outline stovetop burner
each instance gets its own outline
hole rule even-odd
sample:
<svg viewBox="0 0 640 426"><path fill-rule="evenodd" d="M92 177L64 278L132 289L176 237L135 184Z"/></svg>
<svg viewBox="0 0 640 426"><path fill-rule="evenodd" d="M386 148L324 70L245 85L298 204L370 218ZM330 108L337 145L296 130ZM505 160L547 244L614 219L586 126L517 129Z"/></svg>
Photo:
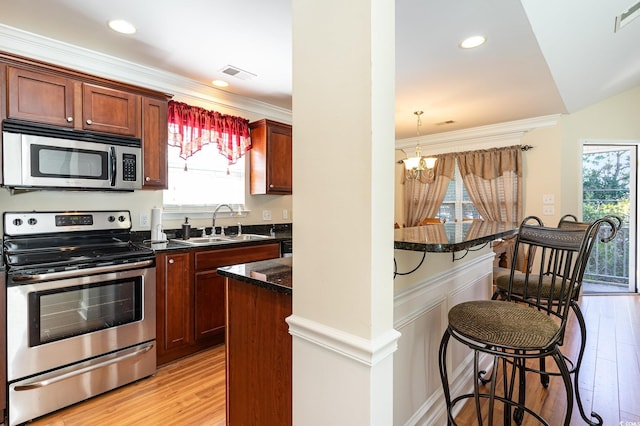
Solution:
<svg viewBox="0 0 640 426"><path fill-rule="evenodd" d="M131 243L130 216L129 211L110 211L108 212L47 212L5 213L4 259L9 272L20 270L59 271L63 270L89 268L95 266L126 263L153 258L154 254L152 250Z"/></svg>

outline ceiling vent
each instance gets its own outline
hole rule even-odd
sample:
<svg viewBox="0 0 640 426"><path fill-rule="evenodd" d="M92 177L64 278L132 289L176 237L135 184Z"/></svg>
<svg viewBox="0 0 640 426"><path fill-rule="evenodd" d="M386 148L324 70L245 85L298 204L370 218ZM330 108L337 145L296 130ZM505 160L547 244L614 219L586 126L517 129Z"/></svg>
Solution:
<svg viewBox="0 0 640 426"><path fill-rule="evenodd" d="M640 15L640 2L637 2L625 11L616 17L615 22L615 27L614 32L618 31L622 28Z"/></svg>
<svg viewBox="0 0 640 426"><path fill-rule="evenodd" d="M257 75L230 65L227 65L220 70L221 72L239 79L244 80L249 80L255 78Z"/></svg>

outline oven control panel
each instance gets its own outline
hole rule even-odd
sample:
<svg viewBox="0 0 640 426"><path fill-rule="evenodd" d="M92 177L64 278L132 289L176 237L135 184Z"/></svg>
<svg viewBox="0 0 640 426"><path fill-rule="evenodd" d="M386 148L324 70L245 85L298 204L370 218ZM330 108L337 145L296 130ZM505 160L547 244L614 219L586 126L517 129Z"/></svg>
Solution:
<svg viewBox="0 0 640 426"><path fill-rule="evenodd" d="M131 230L131 216L130 211L102 211L80 212L4 212L4 235L14 236L83 231L106 230Z"/></svg>

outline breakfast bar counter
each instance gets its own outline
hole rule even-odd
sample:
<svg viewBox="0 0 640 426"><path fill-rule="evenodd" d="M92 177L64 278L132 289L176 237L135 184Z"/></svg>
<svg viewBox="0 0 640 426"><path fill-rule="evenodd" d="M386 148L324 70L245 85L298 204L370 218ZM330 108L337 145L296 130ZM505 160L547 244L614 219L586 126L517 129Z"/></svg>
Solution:
<svg viewBox="0 0 640 426"><path fill-rule="evenodd" d="M477 220L438 224L431 224L423 226L397 229L394 232L394 248L404 250L434 252L434 253L463 251L515 234L518 228L518 224L509 222L493 222Z"/></svg>
<svg viewBox="0 0 640 426"><path fill-rule="evenodd" d="M442 224L433 224L417 227L396 229L394 236L394 328L401 333L394 357L394 424L447 424L438 366L438 348L446 326L449 308L464 301L489 299L492 294L492 277L495 254L492 249L493 242L517 233L518 224L500 222L465 221ZM471 390L473 385L469 375L461 374L473 366L473 354L463 345L452 345L447 355L451 382L457 389Z"/></svg>

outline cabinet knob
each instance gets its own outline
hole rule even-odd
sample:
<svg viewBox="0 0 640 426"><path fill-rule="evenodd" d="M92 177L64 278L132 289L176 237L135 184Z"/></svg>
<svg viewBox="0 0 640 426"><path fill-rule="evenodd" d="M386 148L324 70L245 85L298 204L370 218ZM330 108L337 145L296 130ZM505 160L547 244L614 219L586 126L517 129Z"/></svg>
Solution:
<svg viewBox="0 0 640 426"><path fill-rule="evenodd" d="M275 186L272 184L270 184L269 187L272 188Z"/></svg>
<svg viewBox="0 0 640 426"><path fill-rule="evenodd" d="M92 123L92 120L88 119L87 121L86 119L86 124L89 125L93 124Z"/></svg>
<svg viewBox="0 0 640 426"><path fill-rule="evenodd" d="M151 178L147 176L145 179L145 181L149 182L151 179Z"/></svg>
<svg viewBox="0 0 640 426"><path fill-rule="evenodd" d="M169 259L168 262L169 264L173 264L174 263L174 259Z"/></svg>
<svg viewBox="0 0 640 426"><path fill-rule="evenodd" d="M73 121L73 117L70 116L66 118L66 121L70 123L71 122Z"/></svg>

